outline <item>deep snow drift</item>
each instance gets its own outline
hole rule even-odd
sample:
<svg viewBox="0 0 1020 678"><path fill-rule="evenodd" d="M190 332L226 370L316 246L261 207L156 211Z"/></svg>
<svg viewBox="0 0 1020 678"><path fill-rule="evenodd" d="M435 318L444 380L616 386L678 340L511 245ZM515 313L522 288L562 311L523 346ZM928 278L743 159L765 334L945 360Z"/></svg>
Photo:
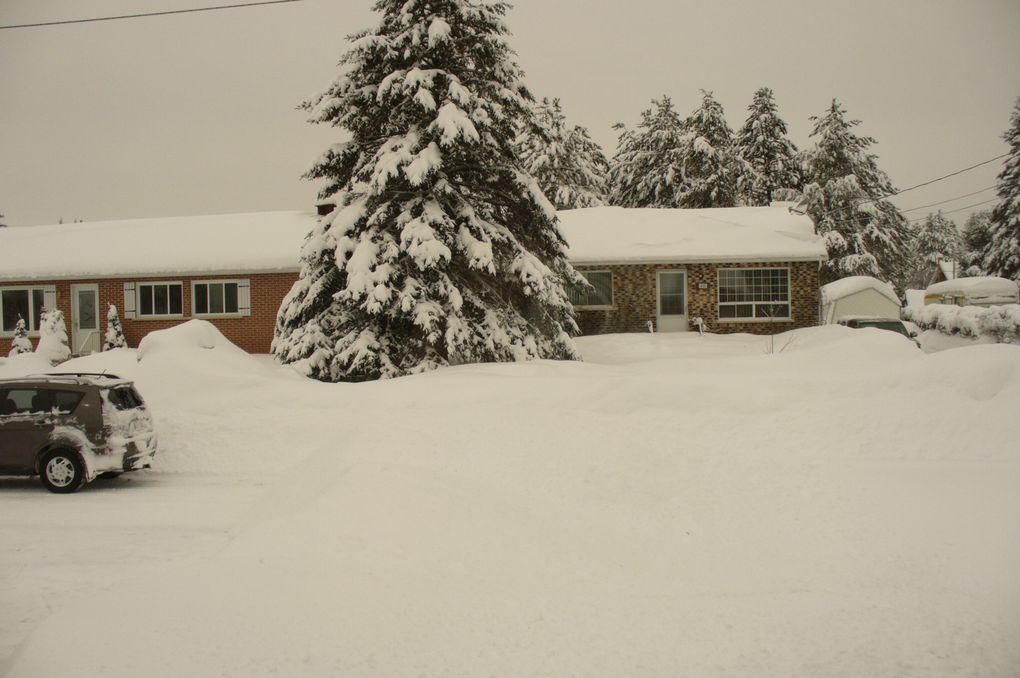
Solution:
<svg viewBox="0 0 1020 678"><path fill-rule="evenodd" d="M1015 421L1020 395L1020 347L979 345L926 356L894 333L829 326L767 338L745 336L617 335L579 339L586 362L463 366L390 382L322 385L214 340L212 349L173 334L141 358L126 348L65 364L61 369L107 370L136 380L153 411L162 442L156 468L59 498L39 489L37 480L0 480L3 552L0 558L0 638L9 676L502 675L811 675L1010 675L1020 664L1020 456Z"/></svg>

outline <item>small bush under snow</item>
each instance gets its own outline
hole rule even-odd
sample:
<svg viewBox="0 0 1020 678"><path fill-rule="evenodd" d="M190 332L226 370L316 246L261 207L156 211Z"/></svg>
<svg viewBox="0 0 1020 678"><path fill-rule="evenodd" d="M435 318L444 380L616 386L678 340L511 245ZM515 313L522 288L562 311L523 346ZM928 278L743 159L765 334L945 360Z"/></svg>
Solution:
<svg viewBox="0 0 1020 678"><path fill-rule="evenodd" d="M996 343L1020 344L1020 304L1010 304L987 307L938 304L931 304L920 307L908 307L903 310L903 319L914 322L924 330L936 330L945 334L987 339Z"/></svg>

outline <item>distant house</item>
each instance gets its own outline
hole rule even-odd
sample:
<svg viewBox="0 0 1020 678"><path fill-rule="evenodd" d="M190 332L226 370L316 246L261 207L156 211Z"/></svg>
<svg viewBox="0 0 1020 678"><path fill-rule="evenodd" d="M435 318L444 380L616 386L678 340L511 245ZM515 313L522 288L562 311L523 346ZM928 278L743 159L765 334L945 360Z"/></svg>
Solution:
<svg viewBox="0 0 1020 678"><path fill-rule="evenodd" d="M100 350L109 303L117 306L129 346L136 346L149 331L166 328L195 317L211 321L233 342L248 352L269 352L279 303L298 276L298 249L315 222L315 215L298 212L263 213L114 221L2 229L0 238L0 355L7 355L13 328L19 314L27 320L31 337L38 337L40 308L56 306L64 311L72 352L79 354Z"/></svg>
<svg viewBox="0 0 1020 678"><path fill-rule="evenodd" d="M769 334L818 324L820 264L826 259L826 248L809 217L791 213L787 206L778 204L768 207L697 209L628 209L607 207L562 211L559 215L571 262L590 282L595 290L573 292L579 323L585 334L647 331L650 327L660 332L685 331L699 317L708 331Z"/></svg>
<svg viewBox="0 0 1020 678"><path fill-rule="evenodd" d="M2 229L0 236L0 355L6 355L18 316L26 318L32 338L38 336L40 309L55 306L64 311L73 353L80 354L100 350L109 303L118 307L129 346L137 346L144 334L195 318L207 319L243 350L255 353L269 352L278 308L298 276L300 246L318 216L300 212L263 213L131 220ZM685 331L696 316L712 331L769 333L818 324L818 270L826 251L807 217L793 215L783 206L770 207L693 210L640 210L601 208L561 212L561 229L570 246L569 258L592 284L593 290L572 290L580 325L585 333L664 331ZM329 212L329 205L317 205L319 215Z"/></svg>

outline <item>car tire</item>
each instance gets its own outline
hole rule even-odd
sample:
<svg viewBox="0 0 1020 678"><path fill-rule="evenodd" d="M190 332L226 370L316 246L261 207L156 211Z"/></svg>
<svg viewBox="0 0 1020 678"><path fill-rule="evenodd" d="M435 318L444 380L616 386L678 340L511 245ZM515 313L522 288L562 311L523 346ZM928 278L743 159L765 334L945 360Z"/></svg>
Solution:
<svg viewBox="0 0 1020 678"><path fill-rule="evenodd" d="M69 449L57 449L49 452L42 457L39 470L42 483L49 491L56 493L72 493L78 490L84 484L85 476L84 466L77 452Z"/></svg>

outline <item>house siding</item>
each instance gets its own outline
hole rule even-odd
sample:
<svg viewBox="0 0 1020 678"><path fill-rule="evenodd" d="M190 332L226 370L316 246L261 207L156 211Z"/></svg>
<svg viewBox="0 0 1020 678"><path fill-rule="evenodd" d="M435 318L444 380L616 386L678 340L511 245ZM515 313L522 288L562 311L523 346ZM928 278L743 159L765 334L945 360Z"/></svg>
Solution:
<svg viewBox="0 0 1020 678"><path fill-rule="evenodd" d="M701 317L709 331L720 333L734 333L773 334L793 329L817 325L819 321L819 262L783 262L729 263L718 262L691 264L623 264L619 265L575 264L578 271L612 271L614 301L612 309L577 309L577 320L583 334L647 332L650 325L657 330L657 272L664 270L683 270L687 272L687 298L688 318ZM788 268L790 272L791 321L720 321L718 317L718 270L722 268L778 268Z"/></svg>
<svg viewBox="0 0 1020 678"><path fill-rule="evenodd" d="M246 279L250 281L251 315L242 317L204 318L214 325L233 343L249 353L269 353L271 346L277 313L284 297L298 277L296 272L277 273L153 276L144 275L131 277L99 279L7 281L0 282L0 286L34 286L55 285L57 294L57 307L63 311L69 339L71 335L71 286L77 284L97 284L99 289L100 334L106 335L106 314L109 303L117 306L129 347L137 347L144 336L150 332L175 326L193 318L192 282L232 279ZM145 283L150 282L181 282L183 286L182 318L139 319L124 318L124 283ZM2 336L0 340L0 356L6 356L11 349L12 337ZM39 338L32 337L33 346Z"/></svg>

